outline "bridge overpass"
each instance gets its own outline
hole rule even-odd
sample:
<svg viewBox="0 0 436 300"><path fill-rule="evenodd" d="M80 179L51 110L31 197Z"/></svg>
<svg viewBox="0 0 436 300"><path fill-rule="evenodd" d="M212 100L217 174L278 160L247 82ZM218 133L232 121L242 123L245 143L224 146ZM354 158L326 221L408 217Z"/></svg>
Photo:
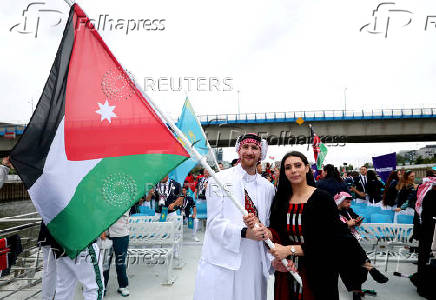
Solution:
<svg viewBox="0 0 436 300"><path fill-rule="evenodd" d="M324 143L331 144L361 143L398 142L413 142L436 141L436 108L418 108L416 109L393 109L352 111L336 110L285 112L238 114L204 115L198 117L200 121L212 147L225 147L234 146L236 137L245 132L254 132L266 138L270 145L304 144L311 143L308 123L312 124L315 131Z"/></svg>
<svg viewBox="0 0 436 300"><path fill-rule="evenodd" d="M333 110L285 112L237 114L203 115L198 117L207 135L212 147L225 147L234 146L236 137L247 132L255 132L268 139L269 145L311 144L308 123L312 124L315 131L324 143L330 144L361 143L436 141L436 108L419 108L415 109L395 109L351 111ZM0 123L0 156L11 150L22 134L25 126L20 124Z"/></svg>

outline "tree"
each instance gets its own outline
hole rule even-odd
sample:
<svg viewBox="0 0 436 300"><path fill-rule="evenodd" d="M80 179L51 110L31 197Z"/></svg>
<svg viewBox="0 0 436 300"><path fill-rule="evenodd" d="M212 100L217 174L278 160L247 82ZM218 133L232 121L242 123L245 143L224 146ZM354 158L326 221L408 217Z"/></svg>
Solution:
<svg viewBox="0 0 436 300"><path fill-rule="evenodd" d="M425 163L423 158L421 157L423 156L418 156L418 158L413 162L416 164L421 164Z"/></svg>

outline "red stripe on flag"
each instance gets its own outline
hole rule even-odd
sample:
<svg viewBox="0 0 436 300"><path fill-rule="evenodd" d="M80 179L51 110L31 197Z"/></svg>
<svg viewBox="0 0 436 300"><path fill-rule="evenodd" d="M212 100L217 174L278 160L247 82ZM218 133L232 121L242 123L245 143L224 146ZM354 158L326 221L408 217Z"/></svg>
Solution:
<svg viewBox="0 0 436 300"><path fill-rule="evenodd" d="M74 44L70 60L65 98L65 150L68 159L76 161L108 157L115 157L142 154L158 153L179 155L189 157L188 153L176 139L159 117L111 52L80 7L76 3L75 8L75 29Z"/></svg>

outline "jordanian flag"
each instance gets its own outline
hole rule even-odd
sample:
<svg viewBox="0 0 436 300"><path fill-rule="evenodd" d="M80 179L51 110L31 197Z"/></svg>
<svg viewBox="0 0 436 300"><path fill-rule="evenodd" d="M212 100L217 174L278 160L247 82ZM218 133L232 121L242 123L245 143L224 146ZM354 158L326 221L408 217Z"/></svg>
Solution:
<svg viewBox="0 0 436 300"><path fill-rule="evenodd" d="M314 157L318 171L319 170L323 169L322 168L323 163L328 151L327 147L322 143L320 138L314 131L311 125L309 125L311 132L312 148L313 146Z"/></svg>
<svg viewBox="0 0 436 300"><path fill-rule="evenodd" d="M73 258L113 223L155 184L169 172L189 157L183 146L178 142L110 51L79 6L75 4L71 8L68 20L56 58L36 109L22 137L11 153L11 161L27 188L34 204L53 237L64 249L69 257Z"/></svg>

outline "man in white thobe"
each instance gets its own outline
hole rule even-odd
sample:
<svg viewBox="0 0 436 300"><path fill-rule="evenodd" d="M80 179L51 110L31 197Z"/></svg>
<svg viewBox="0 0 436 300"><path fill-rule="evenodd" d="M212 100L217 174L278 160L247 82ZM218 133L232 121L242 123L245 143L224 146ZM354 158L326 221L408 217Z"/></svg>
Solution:
<svg viewBox="0 0 436 300"><path fill-rule="evenodd" d="M250 218L255 218L259 223L259 228L250 229L246 227L242 215L222 189L218 187L214 179L210 177L206 193L208 214L207 225L202 253L197 272L194 296L194 300L263 300L267 298L267 280L270 273L271 262L267 255L267 247L263 241L272 235L263 224L268 225L271 204L274 194L274 188L272 184L256 173L256 166L260 159L266 157L267 147L266 141L254 134L246 134L238 139L236 146L240 162L234 167L220 172L216 175L224 185L240 202L250 214Z"/></svg>

